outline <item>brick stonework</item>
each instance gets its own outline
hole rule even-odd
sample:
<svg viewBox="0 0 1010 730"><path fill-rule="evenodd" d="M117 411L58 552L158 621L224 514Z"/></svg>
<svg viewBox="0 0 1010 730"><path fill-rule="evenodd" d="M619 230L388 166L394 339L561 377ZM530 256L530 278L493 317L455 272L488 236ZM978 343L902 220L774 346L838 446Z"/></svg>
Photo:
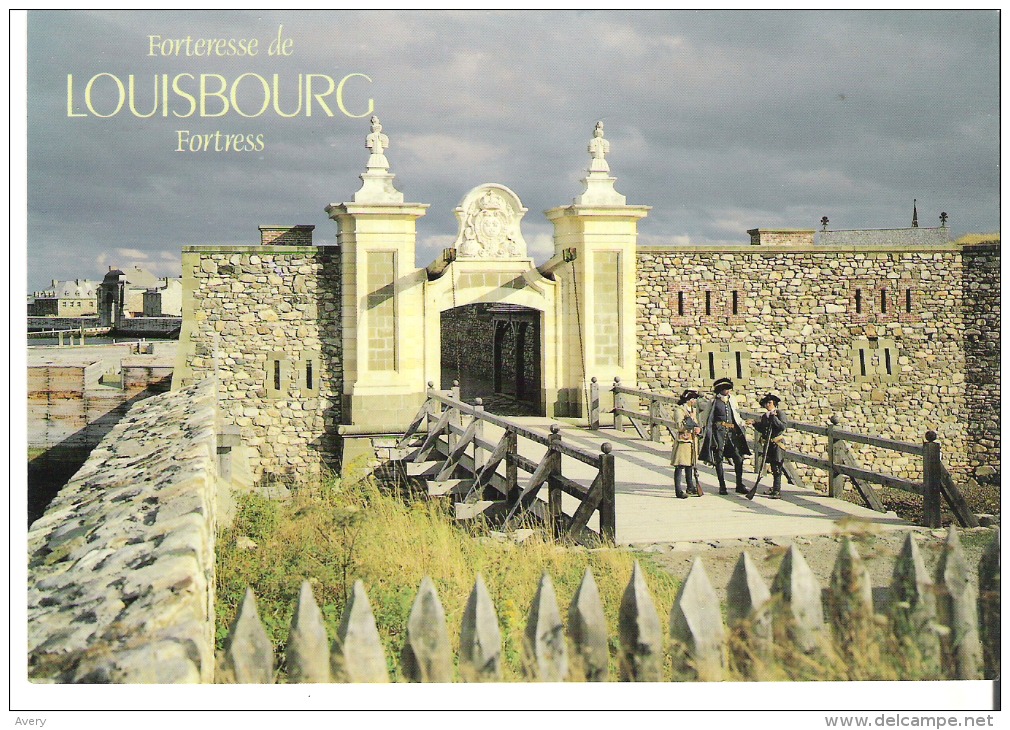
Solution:
<svg viewBox="0 0 1010 730"><path fill-rule="evenodd" d="M313 246L313 237L314 225L301 224L290 226L260 226L261 245L266 246L272 245L277 246Z"/></svg>

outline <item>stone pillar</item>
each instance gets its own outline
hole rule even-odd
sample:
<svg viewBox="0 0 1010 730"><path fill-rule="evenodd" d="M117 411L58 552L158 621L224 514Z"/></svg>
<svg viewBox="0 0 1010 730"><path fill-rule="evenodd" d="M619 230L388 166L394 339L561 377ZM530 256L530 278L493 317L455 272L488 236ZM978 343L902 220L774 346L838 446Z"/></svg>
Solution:
<svg viewBox="0 0 1010 730"><path fill-rule="evenodd" d="M555 255L562 256L566 250L574 250L575 260L555 269L554 274L564 291L557 301L562 370L558 415L581 416L586 415L589 384L593 376L602 382L612 382L617 375L625 386L634 387L637 381L636 322L636 266L637 222L648 214L649 206L627 206L625 197L614 189L615 178L611 177L605 155L609 150L609 143L603 137L602 123L598 123L588 150L592 158L583 193L568 206L551 209L545 213L554 225ZM604 401L600 408L609 409L610 405Z"/></svg>
<svg viewBox="0 0 1010 730"><path fill-rule="evenodd" d="M372 132L366 139L366 147L372 151L364 174L360 175L363 185L350 202L328 205L325 210L339 225L336 244L341 250L343 383L342 416L344 423L381 428L406 426L425 398L424 363L424 270L415 268L416 220L425 214L428 205L403 202L403 194L395 190L384 151L390 143L376 117L372 117Z"/></svg>

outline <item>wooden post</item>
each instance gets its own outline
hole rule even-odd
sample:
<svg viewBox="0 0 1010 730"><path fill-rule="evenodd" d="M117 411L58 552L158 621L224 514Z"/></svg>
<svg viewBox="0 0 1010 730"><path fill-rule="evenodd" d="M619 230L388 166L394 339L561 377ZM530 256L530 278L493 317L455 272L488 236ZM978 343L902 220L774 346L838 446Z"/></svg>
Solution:
<svg viewBox="0 0 1010 730"><path fill-rule="evenodd" d="M839 422L838 416L832 416L827 427L827 437L828 441L827 452L827 456L829 463L828 480L829 478L828 491L829 496L836 498L841 498L843 493L844 487L845 477L837 472L835 468L838 457L838 442L834 435L834 430Z"/></svg>
<svg viewBox="0 0 1010 730"><path fill-rule="evenodd" d="M614 457L612 453L612 445L608 442L604 442L601 446L601 453L599 463L603 494L599 506L599 522L601 538L612 543L616 540L615 475Z"/></svg>
<svg viewBox="0 0 1010 730"><path fill-rule="evenodd" d="M509 511L513 509L518 501L520 494L518 486L518 467L517 463L518 445L518 439L517 434L513 431L507 430L505 436L507 443L505 459L506 467L505 481L506 497L506 505Z"/></svg>
<svg viewBox="0 0 1010 730"><path fill-rule="evenodd" d="M589 424L590 430L598 430L600 426L600 411L599 386L597 378L595 376L591 378L590 389Z"/></svg>
<svg viewBox="0 0 1010 730"><path fill-rule="evenodd" d="M523 641L523 669L527 679L533 681L558 682L564 681L568 675L568 665L567 646L564 636L564 627L561 619L554 588L549 575L545 572L542 577L528 615Z"/></svg>
<svg viewBox="0 0 1010 730"><path fill-rule="evenodd" d="M357 579L346 604L336 639L333 644L331 654L331 675L343 682L374 683L387 683L389 679L385 654L376 626L374 616L362 581Z"/></svg>
<svg viewBox="0 0 1010 730"><path fill-rule="evenodd" d="M660 416L660 404L658 399L650 398L649 407L649 424L650 440L656 443L661 442L661 433L660 426L657 421Z"/></svg>
<svg viewBox="0 0 1010 730"><path fill-rule="evenodd" d="M569 661L574 675L573 679L588 681L607 681L609 673L609 647L607 621L598 588L592 575L591 569L587 566L581 583L570 605L568 613L568 632L572 642L573 654Z"/></svg>
<svg viewBox="0 0 1010 730"><path fill-rule="evenodd" d="M64 344L63 337L63 333L61 330L58 334L59 341L59 345L61 348Z"/></svg>
<svg viewBox="0 0 1010 730"><path fill-rule="evenodd" d="M553 476L561 476L561 462L562 454L558 448L561 442L560 427L556 423L550 426L551 432L548 438L549 442L548 449L551 460L547 481L548 495L548 510L551 533L556 537L561 536L562 528L560 522L562 511L562 491L558 482Z"/></svg>
<svg viewBox="0 0 1010 730"><path fill-rule="evenodd" d="M476 475L483 466L486 460L486 456L482 448L478 442L483 439L484 433L484 422L481 417L484 411L483 402L481 398L475 399L474 414L475 423L474 438L474 474Z"/></svg>
<svg viewBox="0 0 1010 730"><path fill-rule="evenodd" d="M632 577L623 595L619 612L619 641L618 668L621 681L635 681L658 682L662 680L664 658L662 629L657 611L638 562L634 564Z"/></svg>
<svg viewBox="0 0 1010 730"><path fill-rule="evenodd" d="M451 425L462 426L462 413L457 409L452 407L452 413L446 430L448 451L451 453L456 446L458 437L453 431ZM458 380L454 380L451 390L451 397L458 401L460 398L460 385Z"/></svg>
<svg viewBox="0 0 1010 730"><path fill-rule="evenodd" d="M623 415L618 411L624 407L623 396L617 390L620 386L620 378L615 376L614 381L613 399L614 405L614 428L616 431L623 432Z"/></svg>
<svg viewBox="0 0 1010 730"><path fill-rule="evenodd" d="M406 639L401 654L401 668L404 676L408 681L421 682L448 683L452 681L453 665L450 642L446 624L445 613L431 578L425 575L408 617L406 629Z"/></svg>
<svg viewBox="0 0 1010 730"><path fill-rule="evenodd" d="M442 406L436 401L431 401L433 407L428 410L426 418L426 431L429 432L438 419L438 416ZM426 397L430 400L434 386L433 381L428 381Z"/></svg>
<svg viewBox="0 0 1010 730"><path fill-rule="evenodd" d="M329 683L331 678L329 644L322 614L314 598L310 584L303 579L291 625L285 653L289 683Z"/></svg>
<svg viewBox="0 0 1010 730"><path fill-rule="evenodd" d="M923 512L922 525L936 529L941 526L941 468L940 445L936 440L937 434L931 430L926 432L926 440L923 445Z"/></svg>
<svg viewBox="0 0 1010 730"><path fill-rule="evenodd" d="M497 615L491 598L480 573L478 573L464 612L460 636L459 671L465 682L501 681L501 664L502 644Z"/></svg>

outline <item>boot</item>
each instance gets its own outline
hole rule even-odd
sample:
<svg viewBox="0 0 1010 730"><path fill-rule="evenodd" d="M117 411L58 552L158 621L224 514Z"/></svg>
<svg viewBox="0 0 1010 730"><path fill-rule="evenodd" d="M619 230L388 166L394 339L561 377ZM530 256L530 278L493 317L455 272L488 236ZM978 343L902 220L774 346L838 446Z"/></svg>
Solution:
<svg viewBox="0 0 1010 730"><path fill-rule="evenodd" d="M741 459L740 463L735 465L736 486L735 491L739 494L746 494L750 491L744 486L743 479L743 464Z"/></svg>
<svg viewBox="0 0 1010 730"><path fill-rule="evenodd" d="M696 483L692 467L686 467L686 471L687 493L692 496L700 496Z"/></svg>
<svg viewBox="0 0 1010 730"><path fill-rule="evenodd" d="M681 487L681 475L683 467L678 466L675 467L674 480L675 491L677 499L686 499L687 495ZM690 477L687 478L690 482Z"/></svg>
<svg viewBox="0 0 1010 730"><path fill-rule="evenodd" d="M771 499L780 499L781 497L780 493L782 472L781 467L777 467L773 464L771 467L773 478L773 484L771 488L764 493L764 495Z"/></svg>
<svg viewBox="0 0 1010 730"><path fill-rule="evenodd" d="M719 495L728 495L728 491L726 485L723 465L720 457L715 464L715 469L719 485Z"/></svg>

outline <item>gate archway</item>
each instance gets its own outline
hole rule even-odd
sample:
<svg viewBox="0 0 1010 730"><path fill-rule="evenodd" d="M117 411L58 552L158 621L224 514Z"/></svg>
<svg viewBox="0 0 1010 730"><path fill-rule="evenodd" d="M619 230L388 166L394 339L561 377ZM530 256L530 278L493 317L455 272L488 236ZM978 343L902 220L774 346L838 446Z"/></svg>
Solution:
<svg viewBox="0 0 1010 730"><path fill-rule="evenodd" d="M459 382L461 398L469 403L480 397L485 410L491 413L509 416L524 415L541 416L546 414L541 395L541 312L514 304L494 304L480 303L461 306L441 312L441 389L449 389L455 380Z"/></svg>
<svg viewBox="0 0 1010 730"><path fill-rule="evenodd" d="M503 185L483 184L471 190L456 209L460 229L448 265L435 270L429 267L424 289L425 380L440 384L447 380L442 372L444 347L441 324L444 313L471 305L484 305L489 318L489 341L493 392L510 393L515 399L528 401L538 415L552 412L557 399L558 283L542 276L527 253L519 222L526 210L515 193ZM517 367L518 354L528 350L536 358L529 368ZM513 353L511 367L502 367L507 348ZM501 379L503 369L512 376L508 385Z"/></svg>

